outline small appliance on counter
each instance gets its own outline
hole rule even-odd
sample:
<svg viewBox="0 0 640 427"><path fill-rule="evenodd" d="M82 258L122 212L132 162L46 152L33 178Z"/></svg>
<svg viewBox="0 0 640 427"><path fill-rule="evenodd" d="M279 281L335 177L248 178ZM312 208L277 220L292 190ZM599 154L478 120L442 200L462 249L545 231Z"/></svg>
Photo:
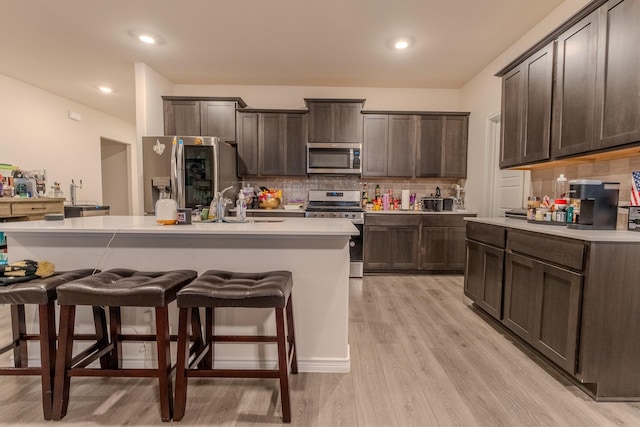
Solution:
<svg viewBox="0 0 640 427"><path fill-rule="evenodd" d="M423 210L426 211L439 212L443 210L443 199L440 197L429 196L427 197L422 197L421 202Z"/></svg>
<svg viewBox="0 0 640 427"><path fill-rule="evenodd" d="M619 190L621 184L614 182L604 182L597 180L573 180L569 182L569 194L572 204L575 204L579 209L579 215L576 215L576 222L567 224L567 228L578 229L601 230L615 230L617 222Z"/></svg>

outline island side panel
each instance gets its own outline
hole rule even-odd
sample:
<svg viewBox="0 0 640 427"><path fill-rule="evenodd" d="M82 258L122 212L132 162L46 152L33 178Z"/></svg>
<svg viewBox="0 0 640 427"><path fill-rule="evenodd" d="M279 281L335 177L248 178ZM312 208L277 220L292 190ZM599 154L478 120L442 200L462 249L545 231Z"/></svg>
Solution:
<svg viewBox="0 0 640 427"><path fill-rule="evenodd" d="M348 341L348 319L349 255L348 236L290 236L248 237L193 235L92 233L87 234L69 233L40 234L13 232L8 234L11 260L28 259L52 261L59 271L80 268L96 268L102 270L119 267L140 270L193 269L201 273L211 268L244 272L255 272L275 270L292 270L294 283L293 298L300 371L310 372L347 372L350 368ZM218 309L216 318L220 333L275 333L273 310ZM237 345L222 345L216 354L222 365L250 367L261 357L275 363L276 357L275 347L266 351L250 344ZM143 327L152 327L148 316L143 313L144 309L136 309L126 320L132 319ZM172 303L172 333L177 330L177 316ZM78 320L87 328L92 321L88 315Z"/></svg>

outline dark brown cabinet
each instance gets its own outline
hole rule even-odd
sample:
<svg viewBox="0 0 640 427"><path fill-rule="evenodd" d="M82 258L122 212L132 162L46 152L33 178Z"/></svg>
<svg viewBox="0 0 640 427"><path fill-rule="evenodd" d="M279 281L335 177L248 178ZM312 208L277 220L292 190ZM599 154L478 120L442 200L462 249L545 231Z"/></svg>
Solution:
<svg viewBox="0 0 640 427"><path fill-rule="evenodd" d="M640 38L640 0L610 0L599 9L596 97L596 142L596 148L608 148L640 141L640 50L637 45Z"/></svg>
<svg viewBox="0 0 640 427"><path fill-rule="evenodd" d="M437 113L415 112L408 114L401 114L397 112L366 112L364 115L363 176L410 177L433 177L466 178L468 130L468 113Z"/></svg>
<svg viewBox="0 0 640 427"><path fill-rule="evenodd" d="M552 42L537 52L533 54L503 76L502 87L502 118L500 167L503 168L542 161L550 158L549 148L550 144L553 74L554 58L554 43Z"/></svg>
<svg viewBox="0 0 640 427"><path fill-rule="evenodd" d="M465 266L465 246L464 222L463 217L470 214L405 214L399 213L383 214L367 213L365 217L364 236L364 272L405 271L419 272L424 271L463 271Z"/></svg>
<svg viewBox="0 0 640 427"><path fill-rule="evenodd" d="M297 176L306 175L306 149L307 115L306 111L284 110L247 110L238 113L238 134L239 174L243 176Z"/></svg>
<svg viewBox="0 0 640 427"><path fill-rule="evenodd" d="M309 111L309 142L362 143L362 119L361 112L365 99L304 99Z"/></svg>
<svg viewBox="0 0 640 427"><path fill-rule="evenodd" d="M231 142L236 141L236 109L247 107L242 98L219 98L185 97L163 96L164 130L165 135L206 136L216 136L222 140Z"/></svg>
<svg viewBox="0 0 640 427"><path fill-rule="evenodd" d="M363 120L364 137L363 150L363 176L409 177L413 176L413 168L415 148L415 120L413 116L405 115L365 114Z"/></svg>
<svg viewBox="0 0 640 427"><path fill-rule="evenodd" d="M502 319L503 297L503 279L506 233L504 228L495 226L473 223L468 223L466 231L466 263L464 289L465 295L472 299L476 305L498 320Z"/></svg>
<svg viewBox="0 0 640 427"><path fill-rule="evenodd" d="M385 271L398 270L417 270L419 265L419 231L420 217L416 215L375 215L365 216L364 237L364 267L365 271L381 270Z"/></svg>
<svg viewBox="0 0 640 427"><path fill-rule="evenodd" d="M415 166L415 177L424 177L466 178L467 172L468 119L468 113L458 113L460 114L432 115L422 115L417 117L418 123L416 132L418 136L416 144L417 146Z"/></svg>
<svg viewBox="0 0 640 427"><path fill-rule="evenodd" d="M582 292L582 275L577 273L529 258L511 253L506 256L504 292L504 324L515 333L551 360L571 374L576 373L576 364L580 308Z"/></svg>
<svg viewBox="0 0 640 427"><path fill-rule="evenodd" d="M556 158L586 152L593 149L594 133L596 71L597 37L597 14L593 13L582 20L559 36L557 44L556 85L554 96L554 109L552 129L552 155Z"/></svg>
<svg viewBox="0 0 640 427"><path fill-rule="evenodd" d="M423 270L446 271L463 271L465 267L465 223L462 215L444 214L442 215L423 215L421 223L420 236L421 245L420 248L420 268Z"/></svg>

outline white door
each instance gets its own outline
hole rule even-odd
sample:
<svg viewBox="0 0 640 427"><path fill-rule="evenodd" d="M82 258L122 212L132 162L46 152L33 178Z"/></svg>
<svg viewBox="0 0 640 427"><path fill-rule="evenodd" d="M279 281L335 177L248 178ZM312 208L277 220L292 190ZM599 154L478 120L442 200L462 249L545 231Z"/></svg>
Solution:
<svg viewBox="0 0 640 427"><path fill-rule="evenodd" d="M499 170L500 130L500 113L489 118L487 145L487 157L486 170L488 171L486 184L489 191L489 199L490 201L488 214L492 217L503 217L506 210L526 207L526 201L529 193L530 181L530 172L517 170Z"/></svg>

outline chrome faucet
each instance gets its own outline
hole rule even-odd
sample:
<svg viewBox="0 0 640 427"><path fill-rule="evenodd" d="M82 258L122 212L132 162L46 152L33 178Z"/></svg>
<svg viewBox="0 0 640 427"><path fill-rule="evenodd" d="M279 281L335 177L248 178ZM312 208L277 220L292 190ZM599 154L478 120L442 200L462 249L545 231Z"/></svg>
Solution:
<svg viewBox="0 0 640 427"><path fill-rule="evenodd" d="M76 189L81 189L82 187L82 180L79 181L79 185L76 185L73 179L71 181L70 189L70 193L71 205L74 206L76 205Z"/></svg>
<svg viewBox="0 0 640 427"><path fill-rule="evenodd" d="M232 202L230 199L223 197L224 193L229 190L233 188L233 186L230 186L218 192L217 192L214 198L211 203L210 211L214 210L216 217L216 222L222 222L226 205Z"/></svg>

